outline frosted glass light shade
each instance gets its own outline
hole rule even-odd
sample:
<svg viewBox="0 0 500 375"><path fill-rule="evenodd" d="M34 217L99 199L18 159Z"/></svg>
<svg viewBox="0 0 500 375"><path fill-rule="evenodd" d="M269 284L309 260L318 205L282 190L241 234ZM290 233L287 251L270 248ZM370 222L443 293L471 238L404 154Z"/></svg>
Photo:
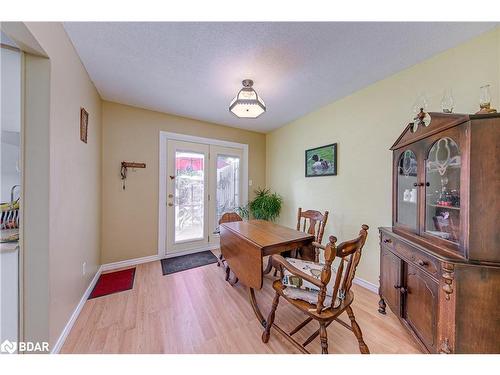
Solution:
<svg viewBox="0 0 500 375"><path fill-rule="evenodd" d="M239 92L235 98L231 101L229 108L230 112L231 112L238 117L243 118L256 118L266 111L266 107L264 101L259 97L257 93L252 87L254 81L248 80L243 80L243 88Z"/></svg>

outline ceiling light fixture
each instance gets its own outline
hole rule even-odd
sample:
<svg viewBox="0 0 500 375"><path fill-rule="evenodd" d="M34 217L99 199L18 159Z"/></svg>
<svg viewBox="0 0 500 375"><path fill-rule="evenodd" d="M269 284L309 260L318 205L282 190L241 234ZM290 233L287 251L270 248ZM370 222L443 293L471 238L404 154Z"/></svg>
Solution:
<svg viewBox="0 0 500 375"><path fill-rule="evenodd" d="M229 111L235 115L240 118L256 118L266 111L266 107L264 102L258 95L256 91L252 88L253 84L253 81L249 79L242 80L243 87L232 101L229 107Z"/></svg>

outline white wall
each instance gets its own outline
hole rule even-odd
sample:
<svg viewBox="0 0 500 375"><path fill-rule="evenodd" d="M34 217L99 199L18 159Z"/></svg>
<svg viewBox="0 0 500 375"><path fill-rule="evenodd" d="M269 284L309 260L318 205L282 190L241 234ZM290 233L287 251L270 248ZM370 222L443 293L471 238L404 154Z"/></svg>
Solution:
<svg viewBox="0 0 500 375"><path fill-rule="evenodd" d="M50 64L50 125L48 137L49 167L48 173L50 190L48 200L49 260L49 295L47 301L41 301L40 304L48 303L49 312L49 342L52 348L97 270L100 262L101 224L101 99L87 73L61 23L55 22L29 22L24 25L47 54ZM80 107L84 107L89 114L88 133L88 143L81 142L79 137ZM85 275L82 271L83 263L87 265Z"/></svg>

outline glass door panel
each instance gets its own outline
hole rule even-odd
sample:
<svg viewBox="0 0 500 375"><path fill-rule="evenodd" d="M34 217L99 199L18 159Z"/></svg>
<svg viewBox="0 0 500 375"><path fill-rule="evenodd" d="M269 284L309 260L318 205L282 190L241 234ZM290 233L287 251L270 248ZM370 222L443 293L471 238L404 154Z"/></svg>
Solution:
<svg viewBox="0 0 500 375"><path fill-rule="evenodd" d="M218 223L223 214L227 212L234 212L240 205L240 157L224 155L217 155L217 159L216 161L217 167L216 172L217 176L216 189L216 222Z"/></svg>
<svg viewBox="0 0 500 375"><path fill-rule="evenodd" d="M425 232L430 235L456 243L458 243L460 238L460 187L461 159L459 145L451 138L445 137L436 141L430 149L427 158L425 171L426 175L425 212Z"/></svg>
<svg viewBox="0 0 500 375"><path fill-rule="evenodd" d="M204 235L204 217L205 161L203 153L177 151L175 158L176 171L175 178L175 243L202 239Z"/></svg>
<svg viewBox="0 0 500 375"><path fill-rule="evenodd" d="M168 168L167 185L167 254L196 249L208 243L208 162L208 156L209 146L196 143L168 140L167 145L167 164Z"/></svg>
<svg viewBox="0 0 500 375"><path fill-rule="evenodd" d="M217 243L218 239L219 227L218 223L223 214L229 212L237 212L237 208L245 203L242 200L242 167L243 153L241 149L211 145L210 148L210 198L214 197L210 201L210 222L211 238L211 243Z"/></svg>
<svg viewBox="0 0 500 375"><path fill-rule="evenodd" d="M397 222L402 225L409 228L415 232L417 229L417 222L418 192L416 185L417 181L417 170L418 165L416 156L414 152L410 150L405 150L399 158L397 170Z"/></svg>

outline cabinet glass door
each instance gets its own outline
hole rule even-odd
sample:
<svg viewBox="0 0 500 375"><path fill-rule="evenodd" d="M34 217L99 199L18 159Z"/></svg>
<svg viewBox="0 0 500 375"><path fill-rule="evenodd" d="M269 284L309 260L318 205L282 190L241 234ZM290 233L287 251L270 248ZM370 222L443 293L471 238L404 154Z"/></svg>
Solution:
<svg viewBox="0 0 500 375"><path fill-rule="evenodd" d="M414 152L410 150L405 150L399 158L397 168L397 220L398 224L405 226L413 231L417 231L417 223L418 191L416 186L417 180L417 158Z"/></svg>
<svg viewBox="0 0 500 375"><path fill-rule="evenodd" d="M456 142L450 137L444 137L437 140L430 149L427 156L425 168L426 177L425 210L425 233L451 242L458 243L460 238L460 185L461 163L460 149Z"/></svg>

